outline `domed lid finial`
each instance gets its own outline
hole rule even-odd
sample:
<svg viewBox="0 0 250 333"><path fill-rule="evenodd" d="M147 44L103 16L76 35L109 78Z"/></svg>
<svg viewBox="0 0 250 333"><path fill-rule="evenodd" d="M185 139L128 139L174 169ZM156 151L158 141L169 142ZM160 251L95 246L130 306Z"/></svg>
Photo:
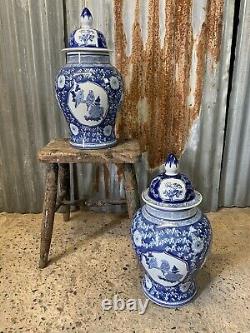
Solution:
<svg viewBox="0 0 250 333"><path fill-rule="evenodd" d="M81 13L80 20L81 28L77 29L70 34L69 41L69 49L80 49L90 51L92 52L99 51L109 52L110 51L107 47L106 40L103 33L92 27L93 23L93 17L89 9L85 6ZM64 49L67 50L68 52L68 49Z"/></svg>
<svg viewBox="0 0 250 333"><path fill-rule="evenodd" d="M179 172L179 164L178 160L175 155L171 153L172 154L169 154L166 160L165 165L165 174L169 176L174 176L178 174Z"/></svg>
<svg viewBox="0 0 250 333"><path fill-rule="evenodd" d="M165 163L165 172L159 174L153 178L148 189L142 195L143 199L146 203L158 206L162 209L171 210L188 209L189 207L193 207L201 202L201 196L198 192L194 191L192 184L189 178L184 174L179 171L179 162L176 156L172 153L167 156Z"/></svg>
<svg viewBox="0 0 250 333"><path fill-rule="evenodd" d="M91 28L93 23L93 19L92 15L90 11L86 6L85 8L83 8L81 15L81 27L84 28Z"/></svg>

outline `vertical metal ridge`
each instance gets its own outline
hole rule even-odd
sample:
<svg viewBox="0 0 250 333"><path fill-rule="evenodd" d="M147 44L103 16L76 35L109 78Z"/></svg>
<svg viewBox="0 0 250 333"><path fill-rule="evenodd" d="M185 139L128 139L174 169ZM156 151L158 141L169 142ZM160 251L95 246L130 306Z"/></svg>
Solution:
<svg viewBox="0 0 250 333"><path fill-rule="evenodd" d="M18 149L23 148L22 142L23 142L21 127L20 120L19 122L20 117L18 111L18 104L23 105L22 101L17 102L18 98L18 93L20 81L20 69L19 60L18 60L15 67L10 67L6 63L6 77L5 75L6 92L9 96L9 103L8 107L10 107L9 114L10 115L9 122L5 126L5 134L4 141L9 145L9 150L5 151L4 155L7 166L7 173L11 170L11 166L13 166L13 174L15 181L13 185L11 178L7 188L5 188L7 195L13 194L18 196L17 211L23 207L26 208L25 195L24 195L26 187L23 178L23 165L21 161L21 157L18 153ZM6 4L6 14L7 24L9 25L8 38L10 51L6 50L10 63L15 61L19 56L16 46L15 22L13 22L13 1L11 1ZM11 209L15 209L12 201L10 203ZM13 129L12 124L16 124ZM10 95L9 90L13 91ZM13 109L17 111L13 113ZM5 99L8 96L4 96Z"/></svg>
<svg viewBox="0 0 250 333"><path fill-rule="evenodd" d="M244 55L249 54L250 48L250 42L249 38L250 28L250 4L247 0L242 0L240 5L239 22L237 38L231 94L229 100L228 117L224 152L220 192L220 206L240 206L242 207L250 205L250 198L249 194L250 178L249 174L250 170L250 118L249 114L250 104L249 92L250 72L250 59Z"/></svg>
<svg viewBox="0 0 250 333"><path fill-rule="evenodd" d="M203 195L204 199L202 205L206 211L218 209L219 203L218 201L221 172L221 166L224 138L227 94L229 78L230 54L233 28L234 8L234 0L227 0L224 4L224 13L223 30L219 63L215 65L209 52L206 57L206 73L204 77L200 116L194 123L188 140L182 156L181 163L183 169L193 180L194 185Z"/></svg>
<svg viewBox="0 0 250 333"><path fill-rule="evenodd" d="M25 2L11 0L0 3L1 11L2 44L0 56L0 64L2 69L1 82L1 93L0 117L1 135L0 149L1 159L1 201L0 206L3 210L23 212L34 211L40 211L42 206L43 188L44 179L42 170L36 158L37 150L55 136L63 135L64 131L63 121L56 105L53 90L54 74L60 64L57 59L62 58L55 53L52 57L52 49L56 46L58 55L62 46L61 30L63 26L57 26L61 19L52 19L61 15L61 2L58 0L48 3L47 8L44 0L37 2L29 0Z"/></svg>

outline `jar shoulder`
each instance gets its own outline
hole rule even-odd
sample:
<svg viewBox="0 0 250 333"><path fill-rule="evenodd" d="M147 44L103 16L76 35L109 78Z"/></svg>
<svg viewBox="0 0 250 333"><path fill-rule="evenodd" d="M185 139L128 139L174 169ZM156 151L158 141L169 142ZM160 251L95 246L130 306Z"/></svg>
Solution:
<svg viewBox="0 0 250 333"><path fill-rule="evenodd" d="M86 76L86 78L93 76L94 77L106 77L110 78L113 77L118 78L123 84L123 79L121 74L117 68L111 64L65 64L59 68L56 75L56 80L60 75L64 75L65 77L69 77L73 75L80 74L82 74Z"/></svg>
<svg viewBox="0 0 250 333"><path fill-rule="evenodd" d="M204 229L211 230L211 226L210 222L208 218L202 211L198 209L195 215L189 218L178 220L170 220L172 221L162 219L154 217L147 215L143 207L141 207L134 216L132 226L141 230L153 230L156 232L167 230L170 230L169 233L174 232L174 230L183 232L188 231L199 228L200 229Z"/></svg>
<svg viewBox="0 0 250 333"><path fill-rule="evenodd" d="M113 65L110 63L98 63L92 62L94 63L66 63L62 65L59 69L59 71L69 69L78 69L76 70L83 69L91 69L91 70L95 69L100 70L100 69L107 70L111 70L120 74L119 70Z"/></svg>
<svg viewBox="0 0 250 333"><path fill-rule="evenodd" d="M185 261L188 265L190 271L193 271L202 265L210 247L212 239L212 230L208 218L203 214L201 214L200 218L192 223L179 226L174 225L174 223L170 226L158 225L147 220L142 213L142 208L135 214L132 225L131 232L133 246L138 256L140 257L147 253L153 256L157 253L164 255L168 254Z"/></svg>

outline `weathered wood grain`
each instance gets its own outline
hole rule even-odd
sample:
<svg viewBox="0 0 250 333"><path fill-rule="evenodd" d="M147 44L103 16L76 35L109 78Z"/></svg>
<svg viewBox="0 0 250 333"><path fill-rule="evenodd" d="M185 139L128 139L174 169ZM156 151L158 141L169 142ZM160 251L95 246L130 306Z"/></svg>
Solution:
<svg viewBox="0 0 250 333"><path fill-rule="evenodd" d="M38 158L41 162L54 163L79 163L83 162L98 163L105 163L109 162L118 164L123 163L134 163L138 161L140 156L140 149L138 141L134 140L130 140L119 142L116 146L109 148L94 150L82 150L75 148L71 146L68 139L56 139L52 141L38 152Z"/></svg>
<svg viewBox="0 0 250 333"><path fill-rule="evenodd" d="M55 209L56 203L57 194L58 172L58 166L55 162L51 164L48 164L47 168L46 183L45 195L44 199L43 214L41 233L40 258L39 267L43 268L47 266L49 252L51 241L53 229Z"/></svg>
<svg viewBox="0 0 250 333"><path fill-rule="evenodd" d="M70 200L70 171L69 164L67 163L63 163L59 164L58 182L59 184L59 197L61 193L62 194L63 194L60 199L63 200ZM70 217L70 205L65 205L63 208L63 217L64 221L69 221Z"/></svg>

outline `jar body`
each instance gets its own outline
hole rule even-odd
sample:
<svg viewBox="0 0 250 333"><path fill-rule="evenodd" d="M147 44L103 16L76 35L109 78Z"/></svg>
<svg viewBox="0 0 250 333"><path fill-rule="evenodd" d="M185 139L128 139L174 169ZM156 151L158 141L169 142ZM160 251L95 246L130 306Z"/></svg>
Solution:
<svg viewBox="0 0 250 333"><path fill-rule="evenodd" d="M181 306L189 302L196 295L196 286L194 278L195 274L204 263L210 246L212 235L211 227L207 218L200 210L195 208L181 212L176 212L177 219L175 219L175 212L169 212L155 209L146 204L135 214L133 221L131 230L133 245L138 258L145 270L145 276L142 283L143 289L147 297L157 304L167 307L176 307Z"/></svg>
<svg viewBox="0 0 250 333"><path fill-rule="evenodd" d="M70 143L74 146L81 149L93 149L109 147L116 143L115 130L115 124L116 114L121 104L123 89L122 77L116 68L110 64L110 60L108 55L97 55L85 54L81 52L71 52L67 54L67 64L61 68L56 78L55 88L57 100L69 126L70 134Z"/></svg>

